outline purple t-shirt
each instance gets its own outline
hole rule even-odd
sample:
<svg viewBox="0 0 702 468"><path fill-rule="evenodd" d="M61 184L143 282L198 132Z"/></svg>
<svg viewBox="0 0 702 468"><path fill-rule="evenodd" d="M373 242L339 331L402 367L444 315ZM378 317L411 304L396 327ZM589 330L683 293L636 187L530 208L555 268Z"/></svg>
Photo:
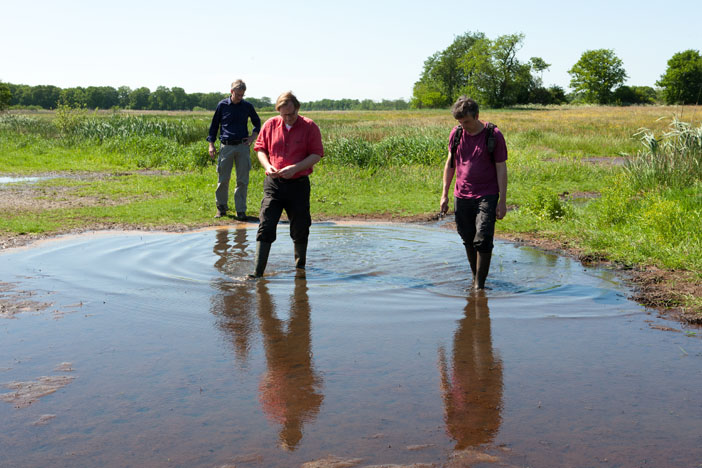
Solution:
<svg viewBox="0 0 702 468"><path fill-rule="evenodd" d="M463 129L462 136L457 149L455 158L456 178L454 196L458 198L478 198L488 195L499 194L499 189L496 170L487 148L486 128L476 135L471 135ZM495 148L493 153L495 162L505 162L507 158L507 150L504 137L496 126L494 130ZM455 131L455 127L450 134L449 143L450 152L450 142Z"/></svg>

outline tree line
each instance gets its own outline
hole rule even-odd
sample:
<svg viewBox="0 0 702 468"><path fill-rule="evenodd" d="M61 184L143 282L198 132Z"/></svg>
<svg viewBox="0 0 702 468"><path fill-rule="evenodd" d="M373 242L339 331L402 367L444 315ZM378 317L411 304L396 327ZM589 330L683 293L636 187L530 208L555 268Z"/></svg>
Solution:
<svg viewBox="0 0 702 468"><path fill-rule="evenodd" d="M542 57L532 57L527 62L517 59L517 52L521 49L525 36L521 34L504 35L492 40L480 32L468 32L455 38L446 49L438 51L426 59L419 80L414 84L411 106L417 108L437 108L448 107L461 95L468 95L487 107L502 107L520 104L562 104L567 102L626 105L662 102L669 104L698 104L702 95L702 57L698 50L688 50L674 54L668 62L667 70L656 83L658 89L648 86L624 86L627 75L622 62L611 49L586 50L568 72L571 77L570 87L573 91L567 94L563 88L554 85L545 87L541 74L551 66Z"/></svg>
<svg viewBox="0 0 702 468"><path fill-rule="evenodd" d="M160 86L153 92L147 87L132 89L126 86L116 88L109 86L98 86L63 88L51 85L43 85L33 86L0 82L0 86L4 85L6 92L10 97L8 106L50 109L55 109L60 105L66 105L72 107L82 107L90 109L109 109L116 108L140 110L214 110L218 102L225 97L227 93L186 93L183 88L178 87L168 88L164 86ZM255 98L249 100L261 106L270 105L270 99L264 98L263 102L258 102Z"/></svg>
<svg viewBox="0 0 702 468"><path fill-rule="evenodd" d="M186 93L183 88L178 87L168 88L160 85L154 92L145 87L134 89L124 86L117 88L106 86L75 87L62 89L56 86L48 85L33 86L0 82L0 110L8 107L54 109L61 105L77 108L98 109L167 110L214 110L218 102L229 95L225 93ZM300 103L303 110L397 110L409 108L410 103L402 99L374 101L369 99L360 100L356 99L323 99L321 100ZM274 110L274 104L270 97L255 98L248 97L244 98L260 110Z"/></svg>

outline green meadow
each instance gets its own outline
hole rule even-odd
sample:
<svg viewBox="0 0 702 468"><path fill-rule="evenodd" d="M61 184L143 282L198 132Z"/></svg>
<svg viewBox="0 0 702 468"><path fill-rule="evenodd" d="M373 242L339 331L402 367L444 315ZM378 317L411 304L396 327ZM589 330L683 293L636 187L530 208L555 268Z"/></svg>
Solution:
<svg viewBox="0 0 702 468"><path fill-rule="evenodd" d="M498 232L525 233L564 242L589 254L625 264L690 271L698 282L702 277L702 107L613 107L563 106L482 111L480 118L496 123L506 136L509 152L508 216L498 223ZM213 224L216 167L208 160L206 139L211 113L95 113L61 107L57 112L4 114L0 116L0 175L55 175L33 184L31 194L10 183L0 193L23 198L23 203L0 203L0 231L7 235L64 232L71 229L110 225L155 227L196 227ZM326 153L313 174L312 212L316 219L379 216L400 219L438 213L443 164L447 153L447 137L454 123L448 110L412 110L404 111L335 111L303 113L320 124ZM254 155L249 194L249 215L256 216L261 197L263 175ZM263 120L274 114L263 113Z"/></svg>

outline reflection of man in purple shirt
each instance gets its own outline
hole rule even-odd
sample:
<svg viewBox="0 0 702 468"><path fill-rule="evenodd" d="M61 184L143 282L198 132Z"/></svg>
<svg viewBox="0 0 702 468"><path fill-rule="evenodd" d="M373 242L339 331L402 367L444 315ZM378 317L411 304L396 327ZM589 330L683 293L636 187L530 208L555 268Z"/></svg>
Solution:
<svg viewBox="0 0 702 468"><path fill-rule="evenodd" d="M225 216L228 209L228 203L229 183L233 166L236 166L236 186L234 194L237 219L246 220L247 200L247 192L251 165L249 147L256 139L261 126L261 121L252 104L242 99L246 89L246 84L241 80L237 80L231 84L231 96L219 102L212 120L207 139L209 143L209 156L214 159L216 154L215 143L218 131L220 131L221 150L217 165L218 181L216 192L217 218ZM250 117L253 126L252 135L248 135L248 121Z"/></svg>
<svg viewBox="0 0 702 468"><path fill-rule="evenodd" d="M463 241L473 276L473 289L483 289L489 270L493 246L495 221L504 217L506 212L507 170L507 150L503 134L494 126L492 130L495 143L492 155L488 149L488 127L479 120L479 108L477 103L471 99L461 96L452 107L452 113L462 129L461 136L454 156L450 148L443 175L443 189L440 205L441 213L448 212L448 191L455 173L456 179L454 192L455 200L455 211L457 230ZM451 134L451 143L458 127Z"/></svg>

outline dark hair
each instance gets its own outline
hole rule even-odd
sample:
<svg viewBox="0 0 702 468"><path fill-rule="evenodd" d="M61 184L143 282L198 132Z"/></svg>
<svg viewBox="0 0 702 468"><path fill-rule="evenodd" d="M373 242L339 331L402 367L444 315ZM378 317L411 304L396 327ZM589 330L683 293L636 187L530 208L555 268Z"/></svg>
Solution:
<svg viewBox="0 0 702 468"><path fill-rule="evenodd" d="M465 96L460 96L457 100L453 105L451 110L452 114L455 119L460 119L470 115L474 118L477 118L479 111L479 106L474 100L469 98Z"/></svg>

